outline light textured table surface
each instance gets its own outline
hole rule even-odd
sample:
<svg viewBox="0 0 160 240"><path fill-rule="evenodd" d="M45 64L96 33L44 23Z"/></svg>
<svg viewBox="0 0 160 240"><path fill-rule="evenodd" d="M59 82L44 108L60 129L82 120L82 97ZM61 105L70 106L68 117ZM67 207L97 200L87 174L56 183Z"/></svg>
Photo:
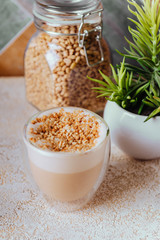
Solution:
<svg viewBox="0 0 160 240"><path fill-rule="evenodd" d="M51 209L34 189L25 173L24 161L21 132L24 124L28 117L37 111L31 105L26 102L25 95L24 82L23 78L15 79L17 78L5 79L0 79L0 239L12 240L63 240L89 240L156 240L160 240L160 160L146 161L137 161L130 158L116 148L112 146L112 155L110 165L104 180L95 197L83 210L70 213L58 213Z"/></svg>

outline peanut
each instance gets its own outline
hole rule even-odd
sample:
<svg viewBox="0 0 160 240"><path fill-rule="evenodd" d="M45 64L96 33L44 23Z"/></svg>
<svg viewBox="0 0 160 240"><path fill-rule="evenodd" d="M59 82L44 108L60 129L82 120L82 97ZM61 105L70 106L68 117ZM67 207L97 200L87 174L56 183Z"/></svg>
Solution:
<svg viewBox="0 0 160 240"><path fill-rule="evenodd" d="M87 79L87 75L93 78L102 79L98 71L99 70L103 71L105 74L110 75L110 54L106 42L102 39L102 44L104 52L105 60L104 62L92 68L87 66L85 54L83 48L79 47L77 36L53 37L43 32L35 36L31 41L25 55L25 68L26 90L26 94L28 101L41 110L53 107L62 106L67 106L69 105L87 108L93 111L99 111L103 109L105 102L103 99L96 99L96 93L90 88L97 86L97 84ZM90 36L86 45L86 50L88 54L89 61L92 62L98 61L100 57L99 48L95 39L95 36ZM46 31L47 30L69 34L77 33L79 26L75 25L69 26L53 27L44 25ZM91 28L91 26L86 24L85 28ZM52 50L52 43L54 47Z"/></svg>

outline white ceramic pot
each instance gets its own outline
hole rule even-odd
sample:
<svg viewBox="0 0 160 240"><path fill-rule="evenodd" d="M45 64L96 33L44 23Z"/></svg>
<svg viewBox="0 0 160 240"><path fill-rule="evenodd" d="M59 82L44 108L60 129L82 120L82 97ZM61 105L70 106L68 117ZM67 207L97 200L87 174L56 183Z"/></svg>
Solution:
<svg viewBox="0 0 160 240"><path fill-rule="evenodd" d="M116 145L123 151L132 157L139 159L143 159L147 160L156 158L160 158L160 117L156 117L149 120L150 121L144 122L147 116L138 115L125 110L118 105L114 102L108 101L105 107L104 113L104 117L110 129L111 137L111 141Z"/></svg>

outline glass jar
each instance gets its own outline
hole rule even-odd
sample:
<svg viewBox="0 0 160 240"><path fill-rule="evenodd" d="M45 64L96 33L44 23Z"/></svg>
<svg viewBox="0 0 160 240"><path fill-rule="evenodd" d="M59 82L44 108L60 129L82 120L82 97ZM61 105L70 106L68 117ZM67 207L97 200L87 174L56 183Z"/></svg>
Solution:
<svg viewBox="0 0 160 240"><path fill-rule="evenodd" d="M64 0L60 1L56 0L36 0L35 2L33 11L35 24L38 30L34 36L31 39L27 47L25 54L25 68L26 96L28 101L40 110L43 110L54 107L69 106L73 106L82 107L97 112L103 110L105 104L104 100L100 98L96 98L97 94L90 88L98 86L97 84L88 79L87 76L97 79L102 79L99 70L103 71L106 75L110 75L110 54L108 46L104 39L102 37L102 11L103 9L100 0L81 0L77 1L73 0Z"/></svg>

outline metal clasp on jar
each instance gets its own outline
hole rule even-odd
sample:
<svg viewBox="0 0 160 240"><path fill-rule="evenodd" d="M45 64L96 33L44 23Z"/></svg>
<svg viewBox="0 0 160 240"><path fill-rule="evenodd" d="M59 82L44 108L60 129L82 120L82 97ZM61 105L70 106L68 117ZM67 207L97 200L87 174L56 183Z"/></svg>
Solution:
<svg viewBox="0 0 160 240"><path fill-rule="evenodd" d="M98 10L84 14L81 17L81 22L78 33L78 38L79 46L84 48L84 50L86 58L87 65L90 67L92 67L98 64L99 64L104 61L104 55L101 43L102 33L102 13L103 9L100 9ZM92 64L89 61L89 60L85 43L85 39L88 37L90 32L95 32L97 33L95 39L98 42L100 54L100 60ZM87 30L85 29L82 31L84 23L85 18L93 14L99 14L99 16L101 20L99 25L94 28L90 30Z"/></svg>

